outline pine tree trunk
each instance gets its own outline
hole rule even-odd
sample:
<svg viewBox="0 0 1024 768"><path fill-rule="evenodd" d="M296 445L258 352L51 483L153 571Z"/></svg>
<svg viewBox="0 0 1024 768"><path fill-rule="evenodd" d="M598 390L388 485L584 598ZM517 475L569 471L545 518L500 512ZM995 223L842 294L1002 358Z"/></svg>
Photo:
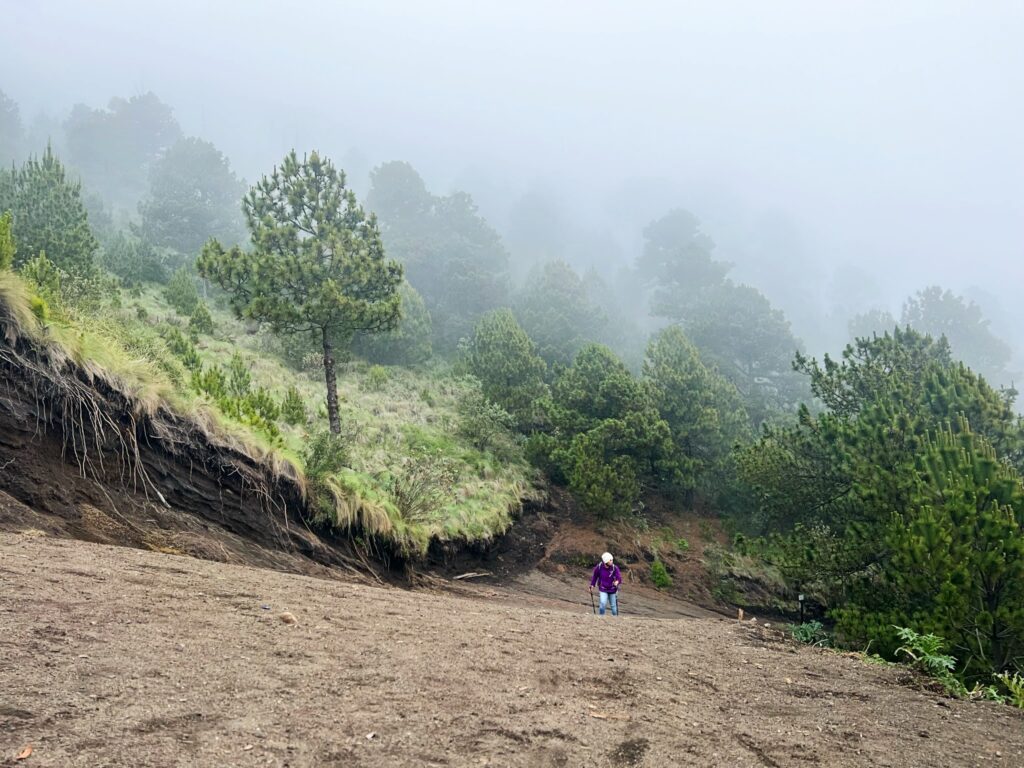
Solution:
<svg viewBox="0 0 1024 768"><path fill-rule="evenodd" d="M327 328L322 330L323 348L323 361L327 391L327 405L330 427L330 431L337 436L341 432L334 357L333 352L333 346L329 338Z"/></svg>

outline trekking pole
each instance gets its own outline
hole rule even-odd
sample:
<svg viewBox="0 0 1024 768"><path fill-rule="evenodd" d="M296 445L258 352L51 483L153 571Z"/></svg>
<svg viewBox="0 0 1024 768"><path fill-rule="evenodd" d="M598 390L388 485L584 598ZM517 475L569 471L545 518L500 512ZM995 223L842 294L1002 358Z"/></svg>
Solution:
<svg viewBox="0 0 1024 768"><path fill-rule="evenodd" d="M597 610L595 601L594 600L594 596L592 591L591 589L590 594L593 611L595 615L597 614Z"/></svg>

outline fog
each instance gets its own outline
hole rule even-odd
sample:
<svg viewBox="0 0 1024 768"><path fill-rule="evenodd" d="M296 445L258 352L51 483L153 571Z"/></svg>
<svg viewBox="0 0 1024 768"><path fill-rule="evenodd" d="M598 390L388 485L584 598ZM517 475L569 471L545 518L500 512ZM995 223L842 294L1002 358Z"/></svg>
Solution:
<svg viewBox="0 0 1024 768"><path fill-rule="evenodd" d="M213 141L249 181L268 170L289 149L320 148L351 172L356 188L365 189L368 169L385 160L407 159L439 193L464 188L511 243L516 210L540 210L550 246L579 266L595 261L607 275L636 256L644 224L676 206L696 213L739 279L751 282L788 313L797 332L812 341L821 319L876 307L898 312L904 296L933 283L982 299L996 333L1020 346L1017 289L1024 275L1024 5L1015 2L697 3L665 2L320 2L295 10L282 2L8 2L3 7L6 31L0 53L0 87L19 104L26 124L44 112L56 125L76 102L101 108L112 97L154 92L173 109L184 131Z"/></svg>

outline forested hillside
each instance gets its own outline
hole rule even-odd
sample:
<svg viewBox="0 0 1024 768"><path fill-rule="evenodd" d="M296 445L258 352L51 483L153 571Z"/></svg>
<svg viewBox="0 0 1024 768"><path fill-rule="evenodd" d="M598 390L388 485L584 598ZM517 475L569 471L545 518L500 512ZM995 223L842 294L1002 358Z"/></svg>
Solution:
<svg viewBox="0 0 1024 768"><path fill-rule="evenodd" d="M783 313L758 288L738 280L695 214L671 209L635 234L639 245L625 272L577 271L567 254L541 252L514 265L511 247L464 190L440 194L406 161L374 167L362 200L343 169L318 151L292 151L251 183L238 178L227 155L202 138L185 136L168 105L148 95L112 100L108 109L74 108L53 145L31 148L9 99L1 100L20 151L0 174L0 302L9 326L50 351L119 379L128 397L231 436L246 450L291 466L305 495L303 523L328 536L345 538L364 555L415 564L436 544L472 547L492 542L512 527L524 503L565 491L580 518L596 528L611 520L643 533L664 516L700 514L728 535L705 553L719 606L756 605L791 617L810 612L793 632L809 642L865 650L883 660L914 660L957 695L1021 701L1024 666L1024 429L1007 375L1010 348L993 334L979 306L938 286L907 298L900 320L881 312L849 318L850 342L838 357L806 348ZM670 590L673 569L654 548L644 578Z"/></svg>

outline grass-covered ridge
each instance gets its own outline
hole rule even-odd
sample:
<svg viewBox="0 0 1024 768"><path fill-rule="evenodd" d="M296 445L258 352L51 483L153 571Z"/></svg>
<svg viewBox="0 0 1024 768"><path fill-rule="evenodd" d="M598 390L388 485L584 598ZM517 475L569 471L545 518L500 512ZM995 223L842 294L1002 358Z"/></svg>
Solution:
<svg viewBox="0 0 1024 768"><path fill-rule="evenodd" d="M311 500L319 524L376 535L412 555L424 553L431 540L488 540L506 531L523 500L535 494L532 472L512 434L501 436L500 448L479 449L461 429L460 403L474 395L477 386L442 363L421 367L381 367L356 359L339 366L338 390L347 466L311 486L330 497ZM278 418L273 435L243 423L233 422L302 468L313 437L327 430L323 372L314 352L304 356L294 352L301 339L276 337L235 319L228 310L209 301L214 333L198 335L194 345L204 372L215 367L226 369L239 359L251 376L251 388L264 388L275 402L282 403L291 389L299 394L307 420L293 426ZM174 393L217 410L212 402L189 385L191 374L163 340L176 329L187 336L189 320L177 314L157 287L149 287L133 298L125 297L125 307L115 312L115 322L128 329L132 338L155 338L164 345L163 364L173 376L182 371Z"/></svg>
<svg viewBox="0 0 1024 768"><path fill-rule="evenodd" d="M280 353L291 340L277 338L235 320L230 313L209 302L214 333L191 334L199 361L184 359L173 337L189 339L189 319L175 313L158 287L148 287L99 310L83 313L62 307L58 312L39 300L32 287L12 272L0 271L0 300L10 325L20 335L47 346L50 354L66 358L120 390L142 412L153 414L163 407L190 419L219 440L287 473L308 489L311 523L357 535L412 556L423 554L432 540L486 541L507 530L523 499L534 494L532 474L511 434L498 450L480 450L460 432L459 404L476 386L444 365L426 368L382 367L355 360L339 368L338 388L344 428L345 465L321 478L306 478L306 462L313 439L327 429L322 372L315 360L306 365L285 362ZM194 386L195 371L225 370L241 361L253 390L264 390L277 405L291 392L298 393L306 418L293 425L278 417L269 431L242 415L225 412L218 402Z"/></svg>

